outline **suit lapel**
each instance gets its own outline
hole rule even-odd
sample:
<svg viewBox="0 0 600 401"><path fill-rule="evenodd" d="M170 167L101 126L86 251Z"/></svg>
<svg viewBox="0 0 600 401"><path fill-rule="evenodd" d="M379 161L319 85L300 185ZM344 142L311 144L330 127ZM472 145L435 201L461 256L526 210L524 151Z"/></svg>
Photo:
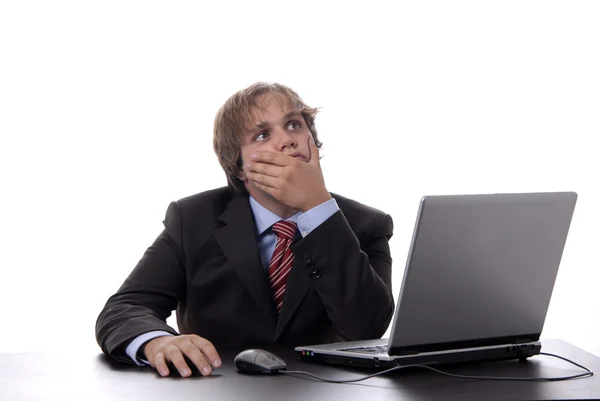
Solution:
<svg viewBox="0 0 600 401"><path fill-rule="evenodd" d="M248 197L235 195L219 219L226 225L214 231L214 237L229 262L243 283L260 310L267 316L272 323L272 328L275 329L276 319L276 312L271 297L267 277L261 262L256 233L254 220Z"/></svg>

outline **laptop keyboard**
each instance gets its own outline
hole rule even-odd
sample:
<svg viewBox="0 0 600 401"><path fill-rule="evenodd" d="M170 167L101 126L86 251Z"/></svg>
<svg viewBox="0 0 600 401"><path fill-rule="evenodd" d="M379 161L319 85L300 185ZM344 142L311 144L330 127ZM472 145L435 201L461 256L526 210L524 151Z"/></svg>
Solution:
<svg viewBox="0 0 600 401"><path fill-rule="evenodd" d="M357 347L338 349L338 351L344 351L362 353L369 353L374 354L383 353L387 353L387 345L383 345L379 346L359 347Z"/></svg>

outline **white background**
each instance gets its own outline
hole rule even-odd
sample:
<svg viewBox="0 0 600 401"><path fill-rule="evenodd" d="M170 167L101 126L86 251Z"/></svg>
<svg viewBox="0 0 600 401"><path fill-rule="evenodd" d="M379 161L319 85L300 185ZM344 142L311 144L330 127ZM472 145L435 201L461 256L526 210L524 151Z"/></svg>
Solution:
<svg viewBox="0 0 600 401"><path fill-rule="evenodd" d="M324 143L322 164L328 189L386 211L394 218L395 232L392 243L394 293L398 292L420 197L426 194L438 194L574 190L579 196L542 338L561 338L600 356L598 235L600 199L597 137L600 129L600 3L591 1L361 1L309 1L169 2L143 1L0 2L0 165L1 169L0 224L0 351L98 349L94 337L94 322L106 299L113 294L160 231L169 201L225 184L225 177L212 151L212 122L217 109L232 93L257 81L277 81L295 88L308 104L322 108L316 124Z"/></svg>

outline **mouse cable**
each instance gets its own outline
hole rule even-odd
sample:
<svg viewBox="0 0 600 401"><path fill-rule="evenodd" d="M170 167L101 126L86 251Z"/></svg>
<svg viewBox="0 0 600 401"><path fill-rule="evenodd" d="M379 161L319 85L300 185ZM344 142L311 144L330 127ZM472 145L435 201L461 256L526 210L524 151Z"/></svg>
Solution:
<svg viewBox="0 0 600 401"><path fill-rule="evenodd" d="M484 376L474 376L454 374L442 371L427 365L416 364L400 366L396 366L373 374L356 379L340 380L333 380L325 379L311 373L302 371L292 371L280 370L278 373L290 375L306 375L321 381L331 383L349 383L362 381L370 378L388 373L397 370L409 368L423 368L448 376L456 378L482 380L518 381L532 381L536 382L553 381L560 381L593 376L593 372L587 368L566 358L554 354L541 352L540 355L552 356L561 359L579 367L587 372L569 376L564 376L545 378L502 377Z"/></svg>

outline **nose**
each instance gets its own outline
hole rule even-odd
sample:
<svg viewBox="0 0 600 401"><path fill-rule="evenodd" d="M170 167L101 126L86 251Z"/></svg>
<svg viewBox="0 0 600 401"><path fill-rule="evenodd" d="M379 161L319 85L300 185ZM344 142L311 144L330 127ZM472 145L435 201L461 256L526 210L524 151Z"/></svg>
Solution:
<svg viewBox="0 0 600 401"><path fill-rule="evenodd" d="M277 134L277 145L278 151L283 152L287 150L296 149L297 145L296 141L292 134L284 130L278 130Z"/></svg>

